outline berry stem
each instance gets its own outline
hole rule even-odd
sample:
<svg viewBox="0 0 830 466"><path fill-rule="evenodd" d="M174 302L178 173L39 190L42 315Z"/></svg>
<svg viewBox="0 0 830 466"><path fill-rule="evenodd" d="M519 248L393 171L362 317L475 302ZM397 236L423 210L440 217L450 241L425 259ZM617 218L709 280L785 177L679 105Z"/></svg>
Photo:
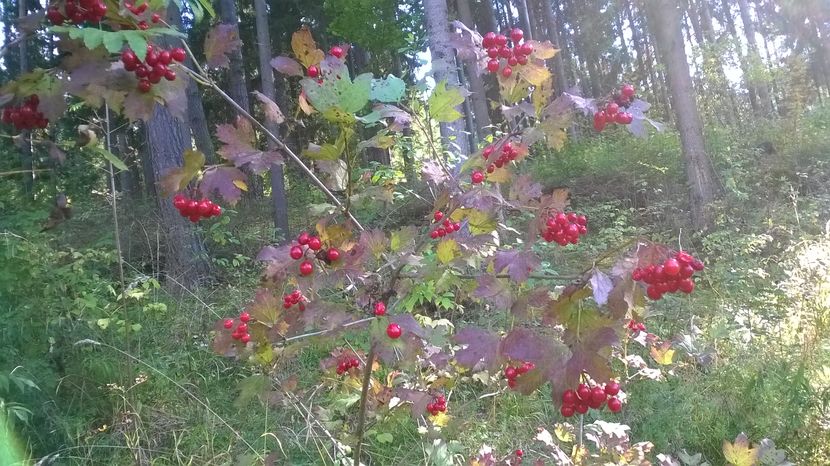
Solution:
<svg viewBox="0 0 830 466"><path fill-rule="evenodd" d="M358 419L356 430L356 444L354 450L354 454L353 458L354 464L360 464L360 461L365 424L366 404L369 386L371 379L372 366L374 361L375 353L375 346L373 342L370 347L364 368L359 408Z"/></svg>

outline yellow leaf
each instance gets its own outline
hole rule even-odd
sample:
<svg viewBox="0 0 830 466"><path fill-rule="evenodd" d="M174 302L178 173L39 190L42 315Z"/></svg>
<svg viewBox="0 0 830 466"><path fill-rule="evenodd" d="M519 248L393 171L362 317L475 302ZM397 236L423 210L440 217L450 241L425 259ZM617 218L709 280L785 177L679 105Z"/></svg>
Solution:
<svg viewBox="0 0 830 466"><path fill-rule="evenodd" d="M316 228L320 238L323 243L328 245L340 247L350 239L353 233L345 225L339 224L327 225L321 222L316 225Z"/></svg>
<svg viewBox="0 0 830 466"><path fill-rule="evenodd" d="M543 65L535 63L531 61L524 65L516 68L516 74L534 86L540 86L547 80L551 78L551 74Z"/></svg>
<svg viewBox="0 0 830 466"><path fill-rule="evenodd" d="M185 189L192 179L196 176L203 166L205 161L205 155L196 150L186 150L183 155L183 166L172 169L158 182L164 193L169 194Z"/></svg>
<svg viewBox="0 0 830 466"><path fill-rule="evenodd" d="M440 261L445 264L451 262L455 258L456 254L460 249L457 242L453 239L447 237L438 243L437 252L437 256Z"/></svg>
<svg viewBox="0 0 830 466"><path fill-rule="evenodd" d="M552 58L560 51L549 41L540 42L531 40L532 41L528 41L533 47L533 52L530 56L530 58L540 59L544 60Z"/></svg>
<svg viewBox="0 0 830 466"><path fill-rule="evenodd" d="M237 179L233 181L233 184L239 189L243 191L248 191L248 187L244 180L241 180Z"/></svg>
<svg viewBox="0 0 830 466"><path fill-rule="evenodd" d="M726 461L733 466L752 466L756 464L758 453L758 448L751 448L749 441L746 435L742 433L737 438L733 444L725 440L723 443L723 453Z"/></svg>
<svg viewBox="0 0 830 466"><path fill-rule="evenodd" d="M671 349L671 342L666 342L661 345L650 348L651 357L660 365L671 365L675 351L674 349Z"/></svg>
<svg viewBox="0 0 830 466"><path fill-rule="evenodd" d="M497 228L498 224L496 219L492 217L487 213L476 209L466 208L460 208L455 210L451 216L452 219L457 222L466 219L468 223L471 233L476 234L484 234L492 232Z"/></svg>
<svg viewBox="0 0 830 466"><path fill-rule="evenodd" d="M505 168L496 168L493 173L488 173L486 179L488 182L499 183L504 183L510 181L512 178L512 172Z"/></svg>
<svg viewBox="0 0 830 466"><path fill-rule="evenodd" d="M439 412L438 414L430 417L433 425L440 427L445 427L448 423L450 419L450 416L443 412Z"/></svg>
<svg viewBox="0 0 830 466"><path fill-rule="evenodd" d="M562 442L569 443L573 443L576 438L572 426L566 425L561 423L557 423L554 429L554 433L558 439Z"/></svg>
<svg viewBox="0 0 830 466"><path fill-rule="evenodd" d="M542 111L552 96L554 90L552 77L550 77L534 90L532 94L531 99L535 109L537 117L541 115Z"/></svg>
<svg viewBox="0 0 830 466"><path fill-rule="evenodd" d="M291 43L292 49L296 58L306 67L320 63L325 57L324 52L318 48L309 28L304 25L301 29L293 33Z"/></svg>
<svg viewBox="0 0 830 466"><path fill-rule="evenodd" d="M314 114L315 110L308 101L305 95L304 91L299 94L298 104L301 110L307 115Z"/></svg>

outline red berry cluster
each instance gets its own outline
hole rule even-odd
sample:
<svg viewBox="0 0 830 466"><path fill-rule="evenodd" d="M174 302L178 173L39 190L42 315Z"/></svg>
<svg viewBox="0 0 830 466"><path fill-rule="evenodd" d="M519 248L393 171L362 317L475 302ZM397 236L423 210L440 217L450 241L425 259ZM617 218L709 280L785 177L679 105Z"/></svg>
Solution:
<svg viewBox="0 0 830 466"><path fill-rule="evenodd" d="M635 94L635 88L630 84L624 84L620 89L619 93L614 96L613 100L607 103L604 108L597 111L594 115L594 127L596 131L600 132L609 124L615 123L625 125L632 123L633 119L633 114L623 110L629 107Z"/></svg>
<svg viewBox="0 0 830 466"><path fill-rule="evenodd" d="M18 130L44 129L48 124L49 120L45 118L42 112L38 111L39 101L39 97L34 94L26 99L21 106L13 107L7 107L3 109L2 120L3 123L12 125Z"/></svg>
<svg viewBox="0 0 830 466"><path fill-rule="evenodd" d="M399 339L402 334L402 328L396 323L390 323L387 327L386 331L387 335L390 339Z"/></svg>
<svg viewBox="0 0 830 466"><path fill-rule="evenodd" d="M231 335L233 339L238 340L244 344L247 344L251 338L248 332L248 324L251 320L251 315L247 312L243 312L238 316L239 323ZM224 328L229 330L234 327L235 322L234 319L226 319L223 324Z"/></svg>
<svg viewBox="0 0 830 466"><path fill-rule="evenodd" d="M352 368L358 368L360 365L360 360L355 356L350 356L343 358L339 361L336 370L337 375L342 375L347 372Z"/></svg>
<svg viewBox="0 0 830 466"><path fill-rule="evenodd" d="M508 45L508 37L503 34L497 34L494 32L488 32L483 37L482 45L490 59L487 64L487 70L491 73L497 73L501 68L501 75L506 78L510 77L513 71L513 67L520 65L524 65L528 63L529 56L533 51L533 46L527 42L522 42L524 34L522 30L518 28L513 28L509 34L512 47ZM499 59L505 59L505 64L503 67Z"/></svg>
<svg viewBox="0 0 830 466"><path fill-rule="evenodd" d="M612 413L616 413L620 411L622 407L622 402L615 396L620 392L620 387L618 383L614 381L609 381L604 387L597 385L592 388L587 384L581 383L576 390L569 389L564 392L562 396L562 405L560 409L561 414L565 417L571 417L576 413L585 414L589 408L600 409L607 403L608 408Z"/></svg>
<svg viewBox="0 0 830 466"><path fill-rule="evenodd" d="M504 370L504 375L508 382L508 385L511 389L516 387L518 377L534 369L535 368L535 364L531 362L527 361L520 365L514 366L507 366Z"/></svg>
<svg viewBox="0 0 830 466"><path fill-rule="evenodd" d="M640 332L644 332L646 331L646 327L644 323L642 322L638 322L635 320L631 319L627 325L627 327L631 332L635 333Z"/></svg>
<svg viewBox="0 0 830 466"><path fill-rule="evenodd" d="M378 317L384 316L386 313L386 306L384 302L383 301L379 301L375 303L374 308L374 315Z"/></svg>
<svg viewBox="0 0 830 466"><path fill-rule="evenodd" d="M430 238L437 239L458 231L460 230L461 224L457 222L452 222L452 220L448 218L445 219L443 212L439 211L435 211L434 216L435 223L441 222L443 218L443 223L439 227L435 229L430 232Z"/></svg>
<svg viewBox="0 0 830 466"><path fill-rule="evenodd" d="M173 205L179 212L182 217L187 217L191 222L195 223L204 218L216 217L222 214L222 208L208 199L203 199L199 201L185 196L181 194L177 194L173 200Z"/></svg>
<svg viewBox="0 0 830 466"><path fill-rule="evenodd" d="M319 237L310 235L306 232L302 232L297 238L298 245L292 246L289 252L290 257L295 260L303 259L306 255L306 250L319 251L322 247L322 243ZM300 265L299 270L301 275L306 276L310 275L313 271L313 263L308 260L303 260ZM336 255L339 259L339 250Z"/></svg>
<svg viewBox="0 0 830 466"><path fill-rule="evenodd" d="M685 251L679 251L674 256L667 259L662 264L649 266L635 269L632 275L633 280L643 282L648 285L646 293L651 300L659 300L664 294L680 292L688 294L694 290L695 284L692 278L693 274L704 269L704 264Z"/></svg>
<svg viewBox="0 0 830 466"><path fill-rule="evenodd" d="M107 12L107 7L103 0L81 0L77 2L74 0L66 0L62 6L59 2L52 2L48 8L46 16L49 22L54 25L61 25L68 21L76 25L86 22L100 22L105 16Z"/></svg>
<svg viewBox="0 0 830 466"><path fill-rule="evenodd" d="M518 152L513 146L511 142L507 140L501 147L499 157L487 166L487 173L493 173L496 168L501 168L517 158ZM484 159L489 161L490 156L496 151L496 145L489 145L483 150L482 155Z"/></svg>
<svg viewBox="0 0 830 466"><path fill-rule="evenodd" d="M152 89L152 85L160 82L162 78L173 82L176 78L176 72L167 66L174 62L182 63L186 58L186 51L182 48L172 48L167 50L148 44L145 59L143 63L137 56L134 51L128 48L123 51L121 55L121 60L124 66L125 70L134 72L135 76L139 79L137 89L143 93L147 93Z"/></svg>
<svg viewBox="0 0 830 466"><path fill-rule="evenodd" d="M580 236L587 234L587 218L583 215L579 215L573 212L564 213L560 212L549 217L546 223L546 229L542 235L546 242L555 242L561 246L565 246L569 244L578 244Z"/></svg>
<svg viewBox="0 0 830 466"><path fill-rule="evenodd" d="M438 395L429 403L428 403L426 408L429 413L433 416L435 416L442 412L446 412L447 409L445 395Z"/></svg>
<svg viewBox="0 0 830 466"><path fill-rule="evenodd" d="M284 295L284 303L283 305L284 309L289 309L295 305L298 305L298 309L301 311L305 311L305 304L307 300L302 294L299 289L295 289L294 291L288 294Z"/></svg>

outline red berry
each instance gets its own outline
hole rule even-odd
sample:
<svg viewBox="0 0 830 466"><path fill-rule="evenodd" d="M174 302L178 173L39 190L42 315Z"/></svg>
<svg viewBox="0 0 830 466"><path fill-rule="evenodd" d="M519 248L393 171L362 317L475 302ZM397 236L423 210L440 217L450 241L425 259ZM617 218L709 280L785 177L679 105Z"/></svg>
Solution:
<svg viewBox="0 0 830 466"><path fill-rule="evenodd" d="M483 182L485 178L485 175L481 171L477 170L471 173L471 180L473 184L479 184Z"/></svg>
<svg viewBox="0 0 830 466"><path fill-rule="evenodd" d="M337 58L342 58L344 55L344 51L342 47L336 45L331 47L329 53Z"/></svg>
<svg viewBox="0 0 830 466"><path fill-rule="evenodd" d="M492 59L488 61L487 65L487 69L490 73L494 73L498 72L500 66L499 61L495 59Z"/></svg>
<svg viewBox="0 0 830 466"><path fill-rule="evenodd" d="M633 116L631 113L627 112L620 112L615 115L615 121L616 123L624 125L631 124L633 120Z"/></svg>
<svg viewBox="0 0 830 466"><path fill-rule="evenodd" d="M660 290L656 285L650 285L647 289L647 295L650 299L654 300L658 300L662 298L662 294L663 294Z"/></svg>
<svg viewBox="0 0 830 466"><path fill-rule="evenodd" d="M607 120L605 112L601 111L594 114L594 118L593 123L595 131L601 132L606 126Z"/></svg>
<svg viewBox="0 0 830 466"><path fill-rule="evenodd" d="M508 387L512 389L513 389L517 386L517 382L516 379L508 379Z"/></svg>
<svg viewBox="0 0 830 466"><path fill-rule="evenodd" d="M533 52L533 45L525 41L518 49L519 54L526 57L529 55Z"/></svg>
<svg viewBox="0 0 830 466"><path fill-rule="evenodd" d="M167 70L166 70L164 74L164 78L169 81L173 81L175 80L177 76L174 70L169 69Z"/></svg>
<svg viewBox="0 0 830 466"><path fill-rule="evenodd" d="M301 275L306 276L310 275L313 271L313 265L311 262L307 261L303 261L300 265L300 266L299 270Z"/></svg>
<svg viewBox="0 0 830 466"><path fill-rule="evenodd" d="M592 394L590 387L586 384L583 383L578 386L576 393L578 399L584 402L588 401Z"/></svg>
<svg viewBox="0 0 830 466"><path fill-rule="evenodd" d="M617 382L613 381L609 381L605 386L605 390L604 388L605 393L609 396L615 396L619 393L620 389L620 385Z"/></svg>
<svg viewBox="0 0 830 466"><path fill-rule="evenodd" d="M584 403L580 403L575 406L576 413L577 412L583 414L587 413L589 406Z"/></svg>
<svg viewBox="0 0 830 466"><path fill-rule="evenodd" d="M518 58L514 56L511 56L508 60L508 65L512 67L518 65Z"/></svg>
<svg viewBox="0 0 830 466"><path fill-rule="evenodd" d="M502 69L501 73L503 77L508 78L512 75L512 69L510 66L506 66Z"/></svg>
<svg viewBox="0 0 830 466"><path fill-rule="evenodd" d="M616 397L612 397L610 398L609 398L607 403L609 410L613 413L617 413L622 410L622 405L621 401L617 398Z"/></svg>
<svg viewBox="0 0 830 466"><path fill-rule="evenodd" d="M149 81L145 79L141 79L138 83L137 89L142 93L146 93L150 91L152 87L152 85Z"/></svg>
<svg viewBox="0 0 830 466"><path fill-rule="evenodd" d="M433 216L435 222L440 222L444 217L444 213L440 211L436 211Z"/></svg>
<svg viewBox="0 0 830 466"><path fill-rule="evenodd" d="M495 43L496 35L495 33L491 31L492 32L488 32L483 36L482 45L485 49L491 47L496 44Z"/></svg>
<svg viewBox="0 0 830 466"><path fill-rule="evenodd" d="M621 88L621 95L629 99L634 96L635 92L635 89L633 85L629 84L624 84Z"/></svg>
<svg viewBox="0 0 830 466"><path fill-rule="evenodd" d="M562 401L563 405L572 406L576 404L577 400L577 395L572 389L568 389L563 393L562 397Z"/></svg>
<svg viewBox="0 0 830 466"><path fill-rule="evenodd" d="M611 102L606 105L605 109L605 113L608 115L615 115L619 110L619 106L616 102Z"/></svg>
<svg viewBox="0 0 830 466"><path fill-rule="evenodd" d="M514 45L521 41L523 38L523 30L519 28L513 28L510 32L510 37Z"/></svg>
<svg viewBox="0 0 830 466"><path fill-rule="evenodd" d="M678 289L686 294L693 292L695 285L694 281L690 278L682 279L678 284Z"/></svg>
<svg viewBox="0 0 830 466"><path fill-rule="evenodd" d="M184 62L186 58L186 52L184 48L174 48L171 52L171 58L177 62Z"/></svg>
<svg viewBox="0 0 830 466"><path fill-rule="evenodd" d="M507 43L507 38L505 35L499 34L494 38L494 45L498 46L499 47L504 47Z"/></svg>
<svg viewBox="0 0 830 466"><path fill-rule="evenodd" d="M312 65L307 68L307 75L311 78L315 78L319 76L319 69L316 65Z"/></svg>
<svg viewBox="0 0 830 466"><path fill-rule="evenodd" d="M64 16L60 11L54 8L50 8L47 13L47 18L51 24L55 25L59 25L63 24L66 18Z"/></svg>
<svg viewBox="0 0 830 466"><path fill-rule="evenodd" d="M505 378L510 379L514 379L516 378L518 374L515 368L511 366L509 366L504 369L504 374Z"/></svg>
<svg viewBox="0 0 830 466"><path fill-rule="evenodd" d="M290 250L290 257L295 260L298 260L303 257L304 253L302 248L298 246L293 246Z"/></svg>
<svg viewBox="0 0 830 466"><path fill-rule="evenodd" d="M599 386L595 386L591 392L591 401L595 404L599 403L601 405L606 399L606 394L603 388Z"/></svg>
<svg viewBox="0 0 830 466"><path fill-rule="evenodd" d="M429 233L431 239L436 239L440 237L438 230L434 230Z"/></svg>
<svg viewBox="0 0 830 466"><path fill-rule="evenodd" d="M402 334L402 330L401 328L398 324L394 323L390 323L387 327L386 332L389 338L394 339L398 339Z"/></svg>
<svg viewBox="0 0 830 466"><path fill-rule="evenodd" d="M140 21L138 24L138 28L141 30L145 30L149 29L149 26L146 21Z"/></svg>
<svg viewBox="0 0 830 466"><path fill-rule="evenodd" d="M161 19L161 15L157 13L153 13L151 16L151 22L154 23L159 23Z"/></svg>
<svg viewBox="0 0 830 466"><path fill-rule="evenodd" d="M301 232L299 236L298 234L297 240L300 245L304 245L308 244L310 237L310 235L306 232Z"/></svg>
<svg viewBox="0 0 830 466"><path fill-rule="evenodd" d="M247 344L250 340L251 339L250 335L246 333L247 334L242 335L242 336L240 339L240 340L243 344Z"/></svg>
<svg viewBox="0 0 830 466"><path fill-rule="evenodd" d="M384 302L380 301L379 301L375 303L374 308L374 315L377 316L382 316L386 314L386 306Z"/></svg>
<svg viewBox="0 0 830 466"><path fill-rule="evenodd" d="M317 251L321 249L322 245L321 241L319 237L314 236L309 238L308 245L309 248L315 251Z"/></svg>
<svg viewBox="0 0 830 466"><path fill-rule="evenodd" d="M166 65L164 66L169 65L172 61L172 56L170 52L166 50L164 50L159 54L158 59L161 64Z"/></svg>
<svg viewBox="0 0 830 466"><path fill-rule="evenodd" d="M226 319L223 324L223 325L225 329L229 329L233 327L234 321L231 319Z"/></svg>
<svg viewBox="0 0 830 466"><path fill-rule="evenodd" d="M514 453L516 456L521 458L523 455L523 450L519 449L516 449Z"/></svg>
<svg viewBox="0 0 830 466"><path fill-rule="evenodd" d="M694 259L691 265L695 271L701 271L705 268L703 262L697 259Z"/></svg>
<svg viewBox="0 0 830 466"><path fill-rule="evenodd" d="M489 47L487 50L487 54L489 58L494 59L498 58L500 50L499 48L495 47Z"/></svg>
<svg viewBox="0 0 830 466"><path fill-rule="evenodd" d="M340 257L340 251L336 248L333 247L328 249L326 256L329 262L336 262Z"/></svg>
<svg viewBox="0 0 830 466"><path fill-rule="evenodd" d="M244 323L242 323L237 327L237 331L240 333L247 333L248 327L248 325Z"/></svg>
<svg viewBox="0 0 830 466"><path fill-rule="evenodd" d="M561 413L563 417L572 417L575 413L575 406L571 405L562 405L560 409L560 413Z"/></svg>
<svg viewBox="0 0 830 466"><path fill-rule="evenodd" d="M519 55L517 59L519 65L525 65L528 63L528 59L526 55Z"/></svg>
<svg viewBox="0 0 830 466"><path fill-rule="evenodd" d="M669 258L664 262L663 267L663 272L666 276L671 277L677 276L680 271L680 265L678 261L673 258Z"/></svg>

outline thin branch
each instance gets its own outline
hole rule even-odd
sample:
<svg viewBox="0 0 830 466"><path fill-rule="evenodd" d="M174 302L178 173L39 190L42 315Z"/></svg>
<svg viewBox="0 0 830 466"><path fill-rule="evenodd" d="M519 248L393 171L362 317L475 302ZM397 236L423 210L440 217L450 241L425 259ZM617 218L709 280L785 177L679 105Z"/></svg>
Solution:
<svg viewBox="0 0 830 466"><path fill-rule="evenodd" d="M375 344L373 343L370 347L366 363L364 370L361 393L356 434L357 439L354 451L353 462L356 466L360 464L365 423L366 409L366 404L371 377L372 367L375 355Z"/></svg>

